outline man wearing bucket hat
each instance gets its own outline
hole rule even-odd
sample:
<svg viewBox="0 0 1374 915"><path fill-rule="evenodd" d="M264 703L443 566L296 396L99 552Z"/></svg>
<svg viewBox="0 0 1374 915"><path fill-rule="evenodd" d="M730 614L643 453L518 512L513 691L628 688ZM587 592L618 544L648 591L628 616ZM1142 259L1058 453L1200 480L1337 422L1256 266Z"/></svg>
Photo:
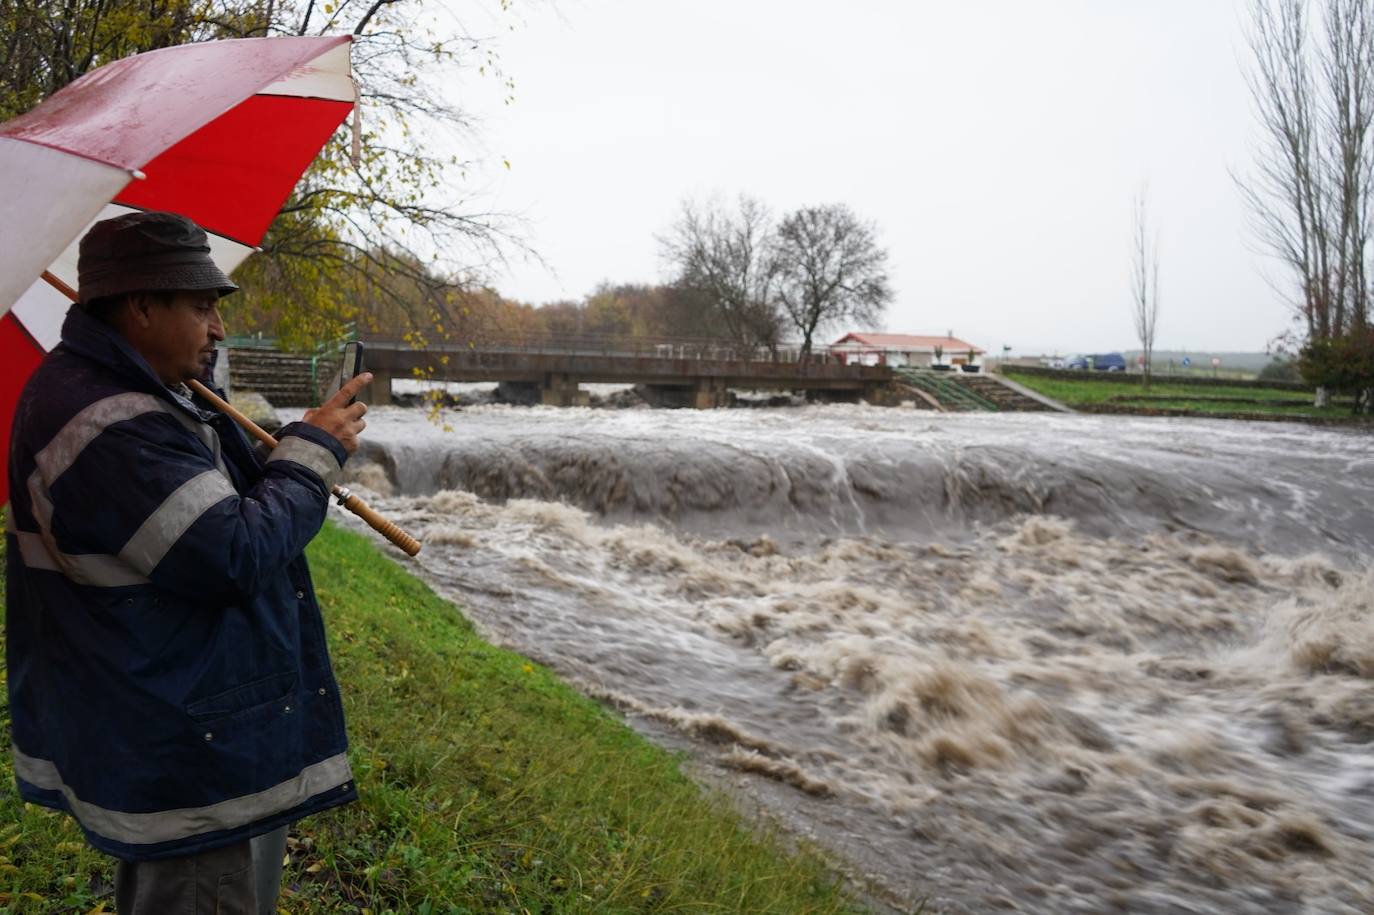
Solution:
<svg viewBox="0 0 1374 915"><path fill-rule="evenodd" d="M366 407L349 403L371 376L355 378L327 403L279 432L276 450L256 455L234 423L194 398L184 382L207 378L224 331L217 300L238 288L213 262L205 233L188 218L144 211L96 223L79 245L79 299L64 321L62 340L33 374L20 399L11 438L7 611L8 682L16 779L23 799L72 814L93 846L117 858L116 903L119 912L273 912L287 824L357 798L348 762L342 709L303 549L323 523L331 482L356 447Z"/></svg>

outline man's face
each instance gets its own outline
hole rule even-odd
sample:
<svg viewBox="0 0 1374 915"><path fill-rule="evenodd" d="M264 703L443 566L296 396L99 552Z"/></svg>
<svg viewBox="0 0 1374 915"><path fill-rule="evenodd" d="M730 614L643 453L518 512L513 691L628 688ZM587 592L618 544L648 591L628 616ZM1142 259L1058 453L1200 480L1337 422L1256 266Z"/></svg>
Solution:
<svg viewBox="0 0 1374 915"><path fill-rule="evenodd" d="M201 377L209 366L216 344L225 338L224 326L218 308L218 296L215 291L201 292L180 291L174 294L168 303L158 296L146 296L135 302L136 332L129 338L164 383L175 384Z"/></svg>

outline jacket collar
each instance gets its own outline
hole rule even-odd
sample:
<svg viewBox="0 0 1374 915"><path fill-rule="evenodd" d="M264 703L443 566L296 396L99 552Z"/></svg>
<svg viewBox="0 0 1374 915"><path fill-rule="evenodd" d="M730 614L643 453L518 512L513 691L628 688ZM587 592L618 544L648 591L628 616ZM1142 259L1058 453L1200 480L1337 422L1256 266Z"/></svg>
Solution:
<svg viewBox="0 0 1374 915"><path fill-rule="evenodd" d="M202 421L208 421L214 414L199 408L190 400L189 391L184 385L178 386L187 393L166 386L139 352L115 329L88 314L82 307L73 305L68 311L61 330L61 344L71 351L112 371L137 389L147 391L174 403L190 415Z"/></svg>

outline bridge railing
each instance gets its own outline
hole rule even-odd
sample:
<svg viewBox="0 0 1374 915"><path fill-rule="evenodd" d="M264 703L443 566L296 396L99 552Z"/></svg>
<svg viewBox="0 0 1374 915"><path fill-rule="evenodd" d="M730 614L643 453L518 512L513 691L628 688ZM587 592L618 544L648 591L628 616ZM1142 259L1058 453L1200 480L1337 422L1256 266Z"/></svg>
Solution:
<svg viewBox="0 0 1374 915"><path fill-rule="evenodd" d="M531 333L520 335L485 335L465 340L426 341L422 343L399 336L367 335L364 342L370 346L397 349L417 348L432 352L478 350L488 353L519 353L565 355L607 356L695 361L736 361L787 364L840 364L842 357L821 346L802 359L800 343L785 343L773 347L743 344L717 338L683 337L645 337L624 335Z"/></svg>

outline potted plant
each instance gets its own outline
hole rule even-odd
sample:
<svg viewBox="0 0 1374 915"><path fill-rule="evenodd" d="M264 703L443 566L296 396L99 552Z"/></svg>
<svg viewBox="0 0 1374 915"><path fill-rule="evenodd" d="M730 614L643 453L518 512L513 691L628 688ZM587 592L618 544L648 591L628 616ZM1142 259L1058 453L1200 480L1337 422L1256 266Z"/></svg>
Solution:
<svg viewBox="0 0 1374 915"><path fill-rule="evenodd" d="M962 366L962 371L966 373L977 373L980 369L975 363L976 353L973 349L969 349L967 356L967 360Z"/></svg>
<svg viewBox="0 0 1374 915"><path fill-rule="evenodd" d="M933 347L934 362L932 364L933 369L939 371L948 371L950 367L943 363L943 355L944 351L943 346L938 344Z"/></svg>

